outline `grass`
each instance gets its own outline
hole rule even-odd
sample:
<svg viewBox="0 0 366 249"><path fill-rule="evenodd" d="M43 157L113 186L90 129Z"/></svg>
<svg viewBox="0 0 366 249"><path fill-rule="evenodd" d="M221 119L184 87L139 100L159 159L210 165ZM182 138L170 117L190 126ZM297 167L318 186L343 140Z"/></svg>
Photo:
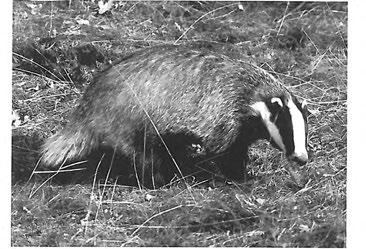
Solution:
<svg viewBox="0 0 366 249"><path fill-rule="evenodd" d="M40 4L26 1L14 1L13 26L13 69L12 187L11 246L237 246L262 247L346 247L347 77L347 3L291 3L183 2L119 2L105 15L96 15L97 5L88 1L76 1ZM102 177L85 183L58 184L51 180L35 191L43 181L41 174L36 174L27 182L39 158L39 149L43 141L67 122L67 117L93 76L125 53L143 47L161 44L182 44L193 41L210 44L213 48L236 58L253 61L279 78L300 98L308 101L311 114L309 118L309 145L312 160L306 165L298 168L295 174L306 180L301 188L295 184L283 155L262 141L251 147L248 169L254 178L243 184L233 183L187 181L189 188L180 182L155 190L119 185L113 177L106 180Z"/></svg>

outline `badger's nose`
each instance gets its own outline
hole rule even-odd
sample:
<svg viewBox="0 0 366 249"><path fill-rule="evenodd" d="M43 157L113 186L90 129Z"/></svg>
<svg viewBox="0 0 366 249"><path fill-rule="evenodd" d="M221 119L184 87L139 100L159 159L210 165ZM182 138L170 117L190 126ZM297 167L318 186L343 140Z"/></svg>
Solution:
<svg viewBox="0 0 366 249"><path fill-rule="evenodd" d="M298 153L292 153L294 154L290 155L289 159L293 161L294 161L300 165L303 165L307 163L308 161L308 154L306 153L296 154Z"/></svg>

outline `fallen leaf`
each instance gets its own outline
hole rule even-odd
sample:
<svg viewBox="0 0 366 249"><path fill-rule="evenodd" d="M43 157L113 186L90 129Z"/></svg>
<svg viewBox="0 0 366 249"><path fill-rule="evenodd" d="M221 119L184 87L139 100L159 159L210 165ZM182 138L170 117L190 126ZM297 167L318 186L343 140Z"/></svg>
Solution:
<svg viewBox="0 0 366 249"><path fill-rule="evenodd" d="M109 0L108 2L104 4L103 1L99 1L98 3L99 9L98 13L101 14L103 14L109 10L110 10L113 4L113 0Z"/></svg>
<svg viewBox="0 0 366 249"><path fill-rule="evenodd" d="M310 230L310 228L306 225L301 225L303 224L299 225L300 231L305 232L309 232Z"/></svg>
<svg viewBox="0 0 366 249"><path fill-rule="evenodd" d="M264 204L266 200L261 198L257 198L256 201L261 205L263 205Z"/></svg>
<svg viewBox="0 0 366 249"><path fill-rule="evenodd" d="M150 194L146 194L145 199L147 201L149 201L153 199L154 198L156 197Z"/></svg>
<svg viewBox="0 0 366 249"><path fill-rule="evenodd" d="M81 19L77 19L76 22L80 25L90 25L89 21L87 20Z"/></svg>

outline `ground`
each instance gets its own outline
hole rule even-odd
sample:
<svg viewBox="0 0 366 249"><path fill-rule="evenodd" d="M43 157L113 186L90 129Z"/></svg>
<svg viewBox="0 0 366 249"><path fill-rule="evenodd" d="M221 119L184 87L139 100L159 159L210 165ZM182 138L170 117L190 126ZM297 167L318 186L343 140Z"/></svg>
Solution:
<svg viewBox="0 0 366 249"><path fill-rule="evenodd" d="M99 15L100 7L92 1L73 1L40 3L29 1L13 1L13 8L12 159L11 246L236 246L261 247L345 247L346 240L347 79L347 3L256 2L116 2L109 11ZM187 188L181 181L159 189L151 190L117 184L113 178L92 180L88 183L60 184L34 170L39 157L39 149L44 140L67 123L67 117L94 75L125 54L140 48L161 44L183 44L189 42L202 43L238 59L251 60L283 81L301 100L306 99L309 105L309 148L311 155L309 163L297 169L296 174L307 180L300 187L287 167L289 163L281 153L262 141L251 148L248 169L252 178L245 183L225 182L213 183L190 181Z"/></svg>

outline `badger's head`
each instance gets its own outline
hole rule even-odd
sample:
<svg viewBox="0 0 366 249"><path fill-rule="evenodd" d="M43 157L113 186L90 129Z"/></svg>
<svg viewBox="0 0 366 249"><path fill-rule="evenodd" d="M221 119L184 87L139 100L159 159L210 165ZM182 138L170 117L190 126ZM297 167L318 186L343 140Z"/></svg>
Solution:
<svg viewBox="0 0 366 249"><path fill-rule="evenodd" d="M273 146L283 151L289 159L296 162L301 165L305 164L308 160L307 141L307 134L308 130L307 119L307 113L306 100L301 103L291 94L286 92L286 93L280 96L272 97L255 103L251 106L260 116L268 132L269 140Z"/></svg>

